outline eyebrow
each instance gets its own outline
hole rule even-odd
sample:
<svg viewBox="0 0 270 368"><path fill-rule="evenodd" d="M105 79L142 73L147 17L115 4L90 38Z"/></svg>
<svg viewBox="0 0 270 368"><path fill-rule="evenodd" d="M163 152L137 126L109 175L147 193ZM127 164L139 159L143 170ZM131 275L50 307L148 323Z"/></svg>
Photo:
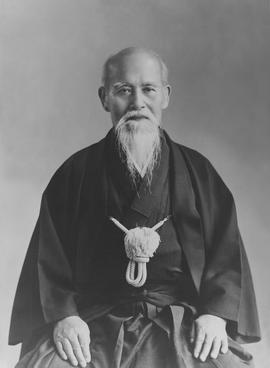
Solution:
<svg viewBox="0 0 270 368"><path fill-rule="evenodd" d="M114 90L115 89L120 88L120 87L125 86L132 87L132 84L128 82L124 82L125 81L121 82L117 82L112 86ZM146 82L141 85L144 87L150 86L155 87L159 87L160 85L156 83L152 82Z"/></svg>
<svg viewBox="0 0 270 368"><path fill-rule="evenodd" d="M152 82L151 81L143 83L143 85L159 85L155 82Z"/></svg>
<svg viewBox="0 0 270 368"><path fill-rule="evenodd" d="M132 86L127 82L117 82L112 86L114 90L115 89L119 88L123 86Z"/></svg>

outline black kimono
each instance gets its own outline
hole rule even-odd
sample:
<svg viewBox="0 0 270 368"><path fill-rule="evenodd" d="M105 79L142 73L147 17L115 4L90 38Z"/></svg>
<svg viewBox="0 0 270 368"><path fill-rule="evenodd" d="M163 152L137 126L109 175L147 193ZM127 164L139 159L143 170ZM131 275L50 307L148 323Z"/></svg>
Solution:
<svg viewBox="0 0 270 368"><path fill-rule="evenodd" d="M10 330L10 345L23 341L23 351L28 352L38 340L42 348L49 343L48 351L52 351L51 334L54 322L67 316L78 315L89 323L92 339L91 347L94 367L141 367L138 356L145 360L150 356L147 366L158 366L156 360L169 355L171 360L159 362L161 367L199 367L191 355L185 331L189 328L194 318L201 314L213 314L226 319L231 349L247 362L252 358L233 342L253 342L259 340L260 335L255 298L248 263L238 228L234 202L231 194L207 159L197 152L173 142L163 130L162 160L155 170L150 193L143 181L133 188L114 147L114 136L112 130L105 139L75 154L60 167L50 182L43 195L40 213L23 267L15 299ZM170 215L170 222L159 231L165 246L160 245L156 254L149 263L147 283L139 289L126 285L125 270L128 261L123 250L123 234L108 220L111 215L117 218L128 228L139 226L152 226L165 216ZM141 331L138 336L131 336L129 341L136 341L135 345L129 342L126 331ZM108 330L112 336L107 342ZM27 366L36 366L28 361ZM47 366L43 363L37 367Z"/></svg>

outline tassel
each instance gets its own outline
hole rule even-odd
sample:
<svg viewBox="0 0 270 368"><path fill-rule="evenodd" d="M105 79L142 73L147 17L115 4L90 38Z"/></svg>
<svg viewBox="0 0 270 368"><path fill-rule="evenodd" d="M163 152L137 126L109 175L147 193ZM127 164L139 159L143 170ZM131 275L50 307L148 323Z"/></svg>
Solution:
<svg viewBox="0 0 270 368"><path fill-rule="evenodd" d="M163 220L158 223L152 228L146 227L137 227L129 230L122 225L119 221L112 217L110 217L111 221L120 229L126 234L124 240L125 249L127 257L130 259L126 272L126 281L133 286L137 287L141 287L145 283L147 276L147 272L146 263L149 262L149 258L153 256L160 243L160 237L156 230L162 226L169 218L169 216ZM137 264L137 275L135 278L136 268Z"/></svg>

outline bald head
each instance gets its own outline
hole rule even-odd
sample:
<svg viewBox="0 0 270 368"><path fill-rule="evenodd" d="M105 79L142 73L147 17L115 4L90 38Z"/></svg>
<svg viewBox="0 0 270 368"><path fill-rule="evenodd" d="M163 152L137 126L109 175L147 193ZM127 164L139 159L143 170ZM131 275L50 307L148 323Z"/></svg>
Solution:
<svg viewBox="0 0 270 368"><path fill-rule="evenodd" d="M103 80L103 84L98 91L101 102L105 110L110 113L112 122L116 133L120 151L124 153L131 176L136 172L135 161L143 171L147 173L147 177L151 179L152 171L160 151L160 134L159 127L162 121L162 111L167 108L171 89L167 82L167 69L164 63L159 56L152 51L140 48L133 47L122 50L108 59L104 65Z"/></svg>
<svg viewBox="0 0 270 368"><path fill-rule="evenodd" d="M102 80L102 84L106 90L109 86L112 78L117 72L121 65L131 58L142 57L148 58L148 59L157 64L160 71L160 75L162 84L166 85L168 82L168 71L167 67L159 55L153 51L148 49L136 47L130 47L124 49L113 55L108 58L103 67Z"/></svg>
<svg viewBox="0 0 270 368"><path fill-rule="evenodd" d="M112 56L105 62L103 77L103 85L98 89L99 96L105 111L110 112L113 125L117 125L120 119L126 114L132 112L140 113L141 117L156 121L156 124L160 124L161 120L162 111L168 106L170 93L171 89L167 82L167 68L159 56L152 51L145 49L132 47L123 50Z"/></svg>

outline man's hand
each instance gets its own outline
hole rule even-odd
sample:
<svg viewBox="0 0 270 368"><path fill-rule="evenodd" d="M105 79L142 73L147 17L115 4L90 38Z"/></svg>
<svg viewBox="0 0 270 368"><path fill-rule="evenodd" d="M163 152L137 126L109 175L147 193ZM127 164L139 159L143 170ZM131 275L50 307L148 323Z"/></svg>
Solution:
<svg viewBox="0 0 270 368"><path fill-rule="evenodd" d="M220 352L224 354L228 351L228 341L226 331L226 321L219 317L212 315L206 314L202 315L195 320L193 326L191 333L191 342L194 343L194 351L193 353L195 358L199 358L201 361L205 361L210 353L210 358L216 359L219 353Z"/></svg>
<svg viewBox="0 0 270 368"><path fill-rule="evenodd" d="M89 344L90 346L90 333L88 325L78 316L71 316L63 319L57 322L54 328L53 335L54 342L56 346L57 350L59 354L62 359L67 360L74 366L80 365L82 367L86 367L86 364L91 360Z"/></svg>

